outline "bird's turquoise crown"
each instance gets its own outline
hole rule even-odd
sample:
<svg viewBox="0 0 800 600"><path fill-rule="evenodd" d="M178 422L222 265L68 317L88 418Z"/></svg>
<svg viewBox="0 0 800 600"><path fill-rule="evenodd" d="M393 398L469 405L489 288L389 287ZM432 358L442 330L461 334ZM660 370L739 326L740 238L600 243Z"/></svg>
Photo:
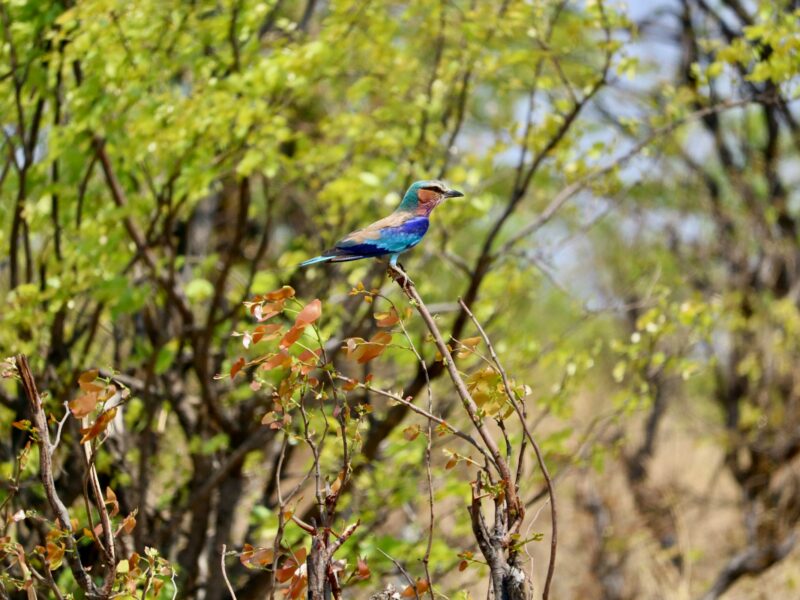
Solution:
<svg viewBox="0 0 800 600"><path fill-rule="evenodd" d="M446 198L459 197L463 196L463 193L451 189L443 182L439 180L421 180L415 182L409 187L404 196L397 210L413 210L418 205L418 195L420 190L427 189L442 193Z"/></svg>

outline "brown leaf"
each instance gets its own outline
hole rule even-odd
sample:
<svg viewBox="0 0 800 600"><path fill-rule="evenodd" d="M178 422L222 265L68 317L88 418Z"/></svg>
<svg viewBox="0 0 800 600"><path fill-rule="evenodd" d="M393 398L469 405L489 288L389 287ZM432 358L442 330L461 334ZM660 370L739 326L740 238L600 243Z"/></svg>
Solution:
<svg viewBox="0 0 800 600"><path fill-rule="evenodd" d="M473 349L478 346L482 339L479 335L475 337L472 337L461 340L461 344L469 348Z"/></svg>
<svg viewBox="0 0 800 600"><path fill-rule="evenodd" d="M260 303L252 305L250 309L254 317L260 322L268 320L282 312L284 308L284 300L280 300L274 302Z"/></svg>
<svg viewBox="0 0 800 600"><path fill-rule="evenodd" d="M116 394L118 390L114 384L109 384L104 387L102 391L98 396L99 400L102 402L104 402L111 398Z"/></svg>
<svg viewBox="0 0 800 600"><path fill-rule="evenodd" d="M105 504L109 504L113 507L110 513L109 512L109 517L114 518L119 512L119 503L115 494L113 490L109 487L107 487L106 492L106 497Z"/></svg>
<svg viewBox="0 0 800 600"><path fill-rule="evenodd" d="M243 551L240 556L240 561L245 567L262 566L266 566L272 564L274 561L274 551L270 548L255 548L249 544L245 544Z"/></svg>
<svg viewBox="0 0 800 600"><path fill-rule="evenodd" d="M113 419L117 412L117 408L112 408L112 409L104 412L99 415L97 419L90 427L81 429L80 431L82 435L80 442L82 444L92 440L104 432L108 425Z"/></svg>
<svg viewBox="0 0 800 600"><path fill-rule="evenodd" d="M291 328L290 328L280 341L280 347L284 349L288 349L290 347L300 338L306 326L299 326L295 325Z"/></svg>
<svg viewBox="0 0 800 600"><path fill-rule="evenodd" d="M255 328L252 333L252 342L255 344L263 340L276 339L280 334L281 325L277 324L268 324L266 325L260 325Z"/></svg>
<svg viewBox="0 0 800 600"><path fill-rule="evenodd" d="M104 385L95 382L100 372L96 369L91 370L83 373L78 377L78 383L81 390L85 392L98 392L103 391Z"/></svg>
<svg viewBox="0 0 800 600"><path fill-rule="evenodd" d="M321 315L322 307L320 299L315 299L307 304L298 314L295 321L295 326L301 325L306 326L316 321Z"/></svg>
<svg viewBox="0 0 800 600"><path fill-rule="evenodd" d="M292 600L297 600L301 597L306 586L307 577L303 576L304 577L296 577L292 582L288 591L288 597Z"/></svg>
<svg viewBox="0 0 800 600"><path fill-rule="evenodd" d="M245 361L244 357L239 357L234 363L231 368L230 373L230 379L233 380L236 375L245 365Z"/></svg>
<svg viewBox="0 0 800 600"><path fill-rule="evenodd" d="M291 357L284 348L264 362L261 366L261 369L266 370L271 370L275 368L289 366L291 363Z"/></svg>
<svg viewBox="0 0 800 600"><path fill-rule="evenodd" d="M461 560L459 564L458 569L459 571L463 571L467 569L470 563L466 560Z"/></svg>
<svg viewBox="0 0 800 600"><path fill-rule="evenodd" d="M349 351L351 347L350 340L348 342L348 357L353 358L360 364L364 364L377 357L384 352L387 346L392 341L392 336L389 332L380 331L373 336L368 342L361 341L359 344L357 341L353 350Z"/></svg>
<svg viewBox="0 0 800 600"><path fill-rule="evenodd" d="M359 557L357 563L357 578L364 580L368 579L371 575L371 573L367 563L364 558Z"/></svg>
<svg viewBox="0 0 800 600"><path fill-rule="evenodd" d="M133 512L127 516L126 516L121 525L120 528L124 533L129 534L133 531L136 525L136 520Z"/></svg>
<svg viewBox="0 0 800 600"><path fill-rule="evenodd" d="M420 429L419 425L415 425L407 427L403 430L403 435L406 440L410 441L414 441L418 437L420 433Z"/></svg>
<svg viewBox="0 0 800 600"><path fill-rule="evenodd" d="M297 569L297 565L292 561L292 564L289 566L277 569L275 573L276 580L280 583L284 583L293 577Z"/></svg>
<svg viewBox="0 0 800 600"><path fill-rule="evenodd" d="M396 311L394 307L392 307L389 312L383 313L375 313L374 317L376 321L377 326L382 327L390 327L394 325L400 321L399 316Z"/></svg>
<svg viewBox="0 0 800 600"><path fill-rule="evenodd" d="M341 488L343 481L344 477L344 473L342 470L338 475L336 479L331 486L331 494L334 495L338 493Z"/></svg>
<svg viewBox="0 0 800 600"><path fill-rule="evenodd" d="M47 541L46 546L46 552L45 557L51 569L57 569L61 564L65 551L65 545L62 543L56 543L52 541Z"/></svg>
<svg viewBox="0 0 800 600"><path fill-rule="evenodd" d="M321 348L314 351L304 350L298 357L298 361L300 364L299 370L303 377L318 366L319 358L322 352Z"/></svg>
<svg viewBox="0 0 800 600"><path fill-rule="evenodd" d="M291 298L295 296L295 290L291 286L285 285L277 290L271 291L264 295L264 298L269 301L283 300Z"/></svg>
<svg viewBox="0 0 800 600"><path fill-rule="evenodd" d="M92 413L96 407L99 401L98 393L95 391L93 392L89 392L69 402L69 406L70 410L75 417L80 419Z"/></svg>

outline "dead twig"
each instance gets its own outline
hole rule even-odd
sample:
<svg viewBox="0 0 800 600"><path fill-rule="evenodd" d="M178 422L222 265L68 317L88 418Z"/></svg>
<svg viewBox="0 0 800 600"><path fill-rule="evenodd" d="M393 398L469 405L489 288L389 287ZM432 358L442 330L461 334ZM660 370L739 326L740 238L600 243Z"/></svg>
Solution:
<svg viewBox="0 0 800 600"><path fill-rule="evenodd" d="M36 430L36 441L39 447L40 467L40 478L44 486L46 496L60 527L69 534L65 538L67 549L66 558L77 582L89 598L101 598L96 586L82 564L73 535L73 530L69 513L59 496L56 489L53 475L52 456L53 446L50 441L46 414L33 376L26 356L20 353L16 358L16 364L23 388L31 409L32 422Z"/></svg>
<svg viewBox="0 0 800 600"><path fill-rule="evenodd" d="M547 599L554 574L557 549L557 510L554 486L540 448L538 444L533 437L527 425L525 416L510 387L507 375L487 334L477 319L464 302L459 299L462 308L473 322L487 347L494 363L501 377L506 395L518 416L526 438L533 448L540 468L544 477L551 506L551 547L547 574L543 591L543 598Z"/></svg>

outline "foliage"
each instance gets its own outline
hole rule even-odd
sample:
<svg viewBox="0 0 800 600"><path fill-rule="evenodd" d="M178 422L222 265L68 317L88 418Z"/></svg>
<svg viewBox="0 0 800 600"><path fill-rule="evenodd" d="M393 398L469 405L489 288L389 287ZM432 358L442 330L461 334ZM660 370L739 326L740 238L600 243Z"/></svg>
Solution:
<svg viewBox="0 0 800 600"><path fill-rule="evenodd" d="M299 2L278 0L0 1L0 291L2 295L0 421L7 433L0 447L1 597L23 590L46 594L155 597L255 598L305 594L319 534L324 528L329 561L347 595L367 596L393 583L405 597L482 593L495 575L475 529L475 510L493 500L511 521L524 511L501 551L538 595L544 591L551 538L546 486L530 442L537 440L568 516L560 522L561 546L552 595L659 596L680 588L711 599L791 559L799 522L797 332L800 322L797 180L800 11L796 2L682 0L648 12L598 0ZM297 269L297 263L392 209L411 180L440 176L467 195L438 209L425 242L403 259L421 302L405 296L376 262ZM704 501L726 519L726 542L712 545L714 523L691 511L703 477L712 482ZM481 425L485 425L513 469L513 489L492 466ZM31 400L17 355L27 355L43 408ZM724 484L689 457L707 451ZM682 468L670 471L671 439L681 445ZM772 594L790 596L789 582L771 581ZM54 489L70 518L52 508Z"/></svg>

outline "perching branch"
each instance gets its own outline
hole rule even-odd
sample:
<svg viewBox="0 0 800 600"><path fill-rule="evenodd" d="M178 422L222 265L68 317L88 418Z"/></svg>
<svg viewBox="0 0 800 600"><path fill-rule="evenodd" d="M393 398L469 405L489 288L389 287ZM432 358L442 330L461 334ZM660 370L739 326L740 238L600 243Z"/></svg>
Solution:
<svg viewBox="0 0 800 600"><path fill-rule="evenodd" d="M491 458L487 460L484 472L490 483L494 482L489 464L493 465L500 477L503 493L491 493L495 506L495 520L491 533L486 524L480 501L485 496L479 492L483 481L480 475L473 485L473 497L469 509L476 540L490 568L493 593L497 600L527 600L529 593L526 575L519 565L518 551L513 542L513 533L517 531L524 517L524 509L519 500L516 482L512 477L509 467L494 438L484 423L484 419L455 365L454 359L433 318L413 283L399 267L390 267L389 272L419 312L435 342L451 380L473 425L477 431ZM551 567L543 596L546 600L555 560L555 546L551 546Z"/></svg>
<svg viewBox="0 0 800 600"><path fill-rule="evenodd" d="M432 316L425 305L413 283L401 269L395 267L389 269L392 276L415 306L433 337L449 375L464 406L473 424L491 455L505 486L510 510L514 521L520 520L524 515L524 509L519 501L514 483L507 463L495 441L479 414L479 409L467 388L458 370L448 347Z"/></svg>

